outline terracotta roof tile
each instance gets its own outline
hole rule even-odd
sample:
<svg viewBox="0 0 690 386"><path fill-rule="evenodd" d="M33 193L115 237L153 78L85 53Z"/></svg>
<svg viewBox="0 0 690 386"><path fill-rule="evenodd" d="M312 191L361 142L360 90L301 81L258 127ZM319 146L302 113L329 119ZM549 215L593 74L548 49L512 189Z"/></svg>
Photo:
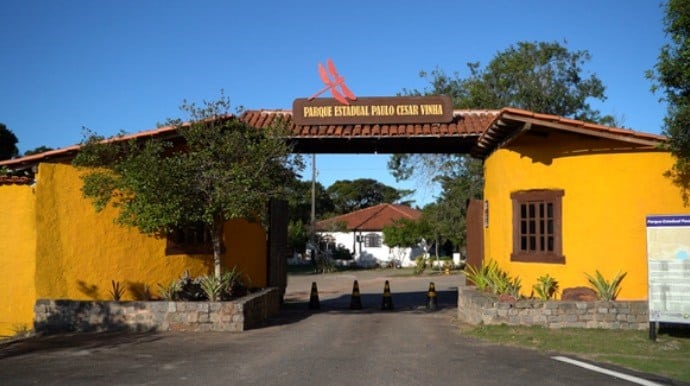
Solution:
<svg viewBox="0 0 690 386"><path fill-rule="evenodd" d="M384 227L388 225L392 225L394 221L402 218L411 219L417 219L421 216L421 212L408 206L396 204L391 204L385 203L323 220L316 223L317 230L326 231L337 224L344 223L348 230L380 231Z"/></svg>
<svg viewBox="0 0 690 386"><path fill-rule="evenodd" d="M239 118L253 126L261 128L270 126L274 121L275 116L284 118L288 128L295 137L314 136L352 136L356 135L367 136L423 136L434 135L434 132L439 132L445 135L455 136L480 135L488 125L498 114L499 110L455 110L452 122L439 125L429 123L419 124L393 124L379 125L375 124L322 126L298 126L293 123L291 113L285 110L247 110ZM325 129L333 127L334 131ZM378 132L375 127L379 127Z"/></svg>
<svg viewBox="0 0 690 386"><path fill-rule="evenodd" d="M354 138L365 139L369 138L440 137L449 137L472 141L477 138L472 154L478 157L484 157L516 132L514 125L530 121L541 126L577 132L587 135L604 136L617 140L645 144L662 143L666 141L664 136L594 124L553 115L539 113L513 108L505 108L501 110L455 110L452 121L448 123L398 124L370 125L372 124L353 125L295 126L290 110L247 110L238 118L251 126L259 128L264 128L281 122L285 123L293 138L298 139L319 139ZM10 166L14 167L30 165L49 159L70 158L79 150L79 144L69 147L15 159L0 161L0 166ZM176 127L166 126L152 130L144 131L112 139L122 140L151 137L172 136L176 135ZM515 122L512 127L499 127L499 121ZM224 119L229 119L235 116L229 115Z"/></svg>

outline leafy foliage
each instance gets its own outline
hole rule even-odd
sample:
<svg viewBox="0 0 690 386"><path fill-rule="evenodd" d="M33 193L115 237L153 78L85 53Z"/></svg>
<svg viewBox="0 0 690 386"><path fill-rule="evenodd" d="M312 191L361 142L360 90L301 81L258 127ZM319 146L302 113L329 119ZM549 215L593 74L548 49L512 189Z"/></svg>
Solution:
<svg viewBox="0 0 690 386"><path fill-rule="evenodd" d="M171 282L166 286L158 284L160 295L164 300L175 301L175 300L194 301L201 301L205 300L214 301L228 300L234 297L243 296L246 292L246 279L236 266L230 270L222 272L219 278L214 275L204 275L194 278L190 276L188 271L183 272L179 279Z"/></svg>
<svg viewBox="0 0 690 386"><path fill-rule="evenodd" d="M537 283L533 285L533 290L537 298L543 300L548 300L554 298L558 290L559 285L557 281L552 277L548 274L546 274L541 276L537 279Z"/></svg>
<svg viewBox="0 0 690 386"><path fill-rule="evenodd" d="M585 273L586 277L593 289L597 292L599 299L607 301L614 301L618 296L621 289L620 284L627 274L628 273L618 272L614 278L610 281L606 280L602 274L597 269L594 276Z"/></svg>
<svg viewBox="0 0 690 386"><path fill-rule="evenodd" d="M221 279L216 277L212 275L207 275L199 278L199 284L207 299L214 302L219 301L222 293L226 286Z"/></svg>
<svg viewBox="0 0 690 386"><path fill-rule="evenodd" d="M53 148L43 145L33 149L25 151L24 156L38 154L53 150Z"/></svg>
<svg viewBox="0 0 690 386"><path fill-rule="evenodd" d="M413 274L417 275L421 275L426 270L427 266L427 258L424 256L419 256L415 258L415 265L413 269Z"/></svg>
<svg viewBox="0 0 690 386"><path fill-rule="evenodd" d="M603 116L589 105L588 98L605 100L604 87L596 75L586 75L583 66L591 57L587 51L570 51L558 42L520 42L499 53L483 68L478 62L468 63L469 76L462 79L458 73L450 75L438 68L430 72L421 71L420 76L429 80L429 86L422 90L402 90L405 95L447 95L451 97L455 108L501 109L508 106L606 124L614 124L615 118L608 116ZM464 155L436 154L396 154L391 157L388 166L397 180L406 180L414 177L424 184L433 179L441 184L443 192L431 210L435 215L429 216L439 234L452 241L459 249L466 245L466 204L468 199L481 198L483 186L482 163Z"/></svg>
<svg viewBox="0 0 690 386"><path fill-rule="evenodd" d="M283 139L284 127L278 126L261 130L250 127L229 115L230 101L221 94L220 100L205 103L201 107L185 102L180 108L192 118L189 124L171 121L179 133L178 141L158 139L124 140L117 138L106 141L96 134L88 133L74 162L76 166L87 167L83 176L83 194L92 201L97 211L111 204L120 210L116 221L122 225L136 227L143 233L159 235L172 232L174 228L201 222L206 225L210 232L213 245L215 276L220 277L221 246L224 223L232 219L260 220L265 211L265 205L271 198L281 196L287 183L293 180L296 172L302 167L301 159L290 155L292 147Z"/></svg>
<svg viewBox="0 0 690 386"><path fill-rule="evenodd" d="M476 267L469 264L465 269L465 274L467 279L473 283L478 290L483 291L489 291L495 294L500 295L506 294L512 296L517 299L520 295L521 285L521 279L518 277L512 277L505 271L499 267L495 260L490 260L483 263L481 267Z"/></svg>
<svg viewBox="0 0 690 386"><path fill-rule="evenodd" d="M373 206L383 203L393 203L412 193L411 191L399 190L372 179L363 178L354 180L338 180L326 189L326 192L330 197L333 203L335 214L343 214Z"/></svg>
<svg viewBox="0 0 690 386"><path fill-rule="evenodd" d="M167 285L163 285L159 283L158 284L159 293L161 298L165 300L171 301L178 300L178 294L181 290L181 286L179 281L173 280Z"/></svg>
<svg viewBox="0 0 690 386"><path fill-rule="evenodd" d="M669 138L668 146L672 154L676 157L676 161L672 169L667 174L681 190L684 201L687 205L690 194L690 68L687 61L690 56L690 4L684 0L670 0L665 2L666 12L664 21L665 30L671 41L663 46L654 71L648 71L646 76L653 81L652 91L663 90L664 98L668 104L663 133Z"/></svg>
<svg viewBox="0 0 690 386"><path fill-rule="evenodd" d="M18 155L19 151L16 145L18 141L17 137L15 135L11 130L7 128L5 124L0 123L0 160L10 159Z"/></svg>

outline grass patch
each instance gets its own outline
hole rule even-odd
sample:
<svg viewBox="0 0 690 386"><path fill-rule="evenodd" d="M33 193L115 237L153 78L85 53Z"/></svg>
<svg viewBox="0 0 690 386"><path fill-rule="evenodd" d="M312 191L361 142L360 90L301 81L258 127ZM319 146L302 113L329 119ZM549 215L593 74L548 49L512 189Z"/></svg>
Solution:
<svg viewBox="0 0 690 386"><path fill-rule="evenodd" d="M499 325L470 327L463 329L463 334L496 343L531 348L546 352L570 353L593 361L606 362L647 373L657 374L690 383L690 337L682 334L660 333L656 342L649 340L647 331L588 329L549 329L544 327Z"/></svg>

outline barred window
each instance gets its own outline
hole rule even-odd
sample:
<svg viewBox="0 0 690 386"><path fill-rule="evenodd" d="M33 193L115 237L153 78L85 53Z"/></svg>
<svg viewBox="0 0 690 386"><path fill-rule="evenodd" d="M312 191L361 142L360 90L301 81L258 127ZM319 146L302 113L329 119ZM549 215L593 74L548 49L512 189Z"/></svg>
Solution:
<svg viewBox="0 0 690 386"><path fill-rule="evenodd" d="M185 226L179 227L172 232L167 236L166 251L166 255L183 254L209 254L213 253L213 247L210 232L207 226L203 223L195 223Z"/></svg>
<svg viewBox="0 0 690 386"><path fill-rule="evenodd" d="M366 235L365 236L365 247L369 248L380 247L382 246L382 239L380 235L375 233L370 233Z"/></svg>
<svg viewBox="0 0 690 386"><path fill-rule="evenodd" d="M565 263L565 259L562 253L561 215L562 209L561 201L564 194L564 190L530 190L511 193L513 205L513 252L511 256L511 261L554 263Z"/></svg>

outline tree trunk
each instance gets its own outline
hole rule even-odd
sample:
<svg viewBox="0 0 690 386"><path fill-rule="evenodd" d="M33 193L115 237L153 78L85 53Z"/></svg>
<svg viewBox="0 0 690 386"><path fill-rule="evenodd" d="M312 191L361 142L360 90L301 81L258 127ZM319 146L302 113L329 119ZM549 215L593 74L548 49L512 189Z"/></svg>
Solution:
<svg viewBox="0 0 690 386"><path fill-rule="evenodd" d="M223 233L224 221L220 220L215 220L212 229L211 235L213 247L214 261L214 275L216 279L220 280L221 276L221 265L222 245Z"/></svg>

